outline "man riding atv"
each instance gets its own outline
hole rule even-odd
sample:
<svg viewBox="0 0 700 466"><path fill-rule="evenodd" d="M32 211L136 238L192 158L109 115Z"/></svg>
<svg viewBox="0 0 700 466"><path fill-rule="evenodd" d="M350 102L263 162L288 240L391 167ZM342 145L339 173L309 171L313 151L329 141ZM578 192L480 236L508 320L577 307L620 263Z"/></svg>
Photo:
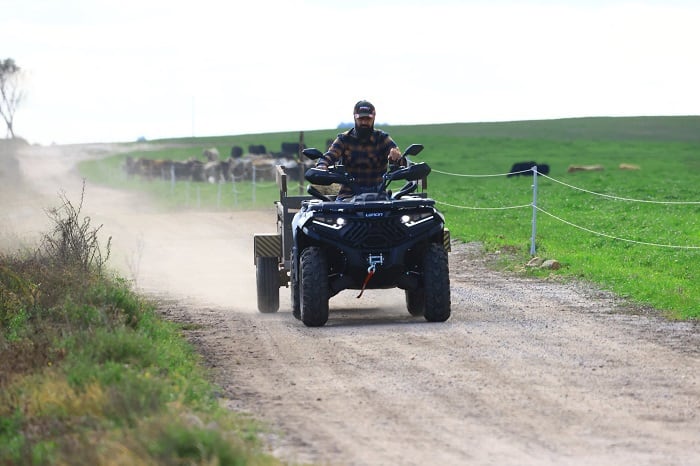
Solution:
<svg viewBox="0 0 700 466"><path fill-rule="evenodd" d="M303 154L316 162L316 167L308 169L303 177L310 183L306 192L312 196L289 196L286 187L286 173L279 169L280 201L276 202L278 235L256 234L254 240L258 309L262 312L276 312L279 307L279 286L290 285L292 314L308 327L324 326L329 318L329 299L344 290L359 290L358 298L368 289L404 289L406 308L411 315L422 316L429 322L445 322L451 315L448 255L450 240L444 218L426 192L417 192L419 187L424 188L431 168L424 162L414 163L407 158L419 155L423 148L421 144L410 144L402 154L388 133L374 129L375 110L371 102L359 101L354 108L355 127L339 135L325 153L315 148L304 148ZM338 196L322 193L319 187L341 185ZM406 181L395 193L387 188L394 181Z"/></svg>
<svg viewBox="0 0 700 466"><path fill-rule="evenodd" d="M405 159L401 159L401 153L395 141L384 131L374 129L376 111L373 104L365 100L361 100L355 104L353 114L355 127L338 135L326 152L317 162L316 167L326 171L328 166L342 163L347 173L354 177L357 184L363 186L372 187L381 182L382 176L387 170L387 164L401 160L401 164L405 165ZM341 200L350 198L353 194L348 186L342 185L336 199Z"/></svg>

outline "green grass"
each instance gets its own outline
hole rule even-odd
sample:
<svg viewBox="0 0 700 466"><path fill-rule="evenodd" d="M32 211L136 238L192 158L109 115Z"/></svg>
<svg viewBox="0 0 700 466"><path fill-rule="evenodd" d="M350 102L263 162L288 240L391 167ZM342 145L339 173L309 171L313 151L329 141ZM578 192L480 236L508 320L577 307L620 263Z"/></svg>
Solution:
<svg viewBox="0 0 700 466"><path fill-rule="evenodd" d="M700 246L700 205L670 205L619 201L576 190L548 179L540 179L538 185L538 206L556 217L607 236L601 236L571 226L541 212L537 216L537 256L559 259L564 267L556 274L589 280L641 304L650 305L667 312L671 317L700 318L700 290L696 271L700 250L667 248L611 239L608 236L644 243L681 246ZM517 160L533 160L552 165L551 177L566 184L611 196L652 201L699 201L696 188L700 145L695 143L588 141L469 140L464 142L480 156L447 158L431 163L434 168L444 172L467 174L501 173ZM498 210L473 210L442 206L449 226L457 238L483 241L490 250L517 251L519 263L524 262L530 246L532 209ZM431 175L431 195L442 202L463 207L503 207L529 204L532 200L532 180L520 177L467 178L437 174ZM569 163L602 164L607 168L604 172L566 173ZM643 169L632 173L615 168L622 162L639 164Z"/></svg>
<svg viewBox="0 0 700 466"><path fill-rule="evenodd" d="M700 116L681 117L590 118L533 121L384 127L404 149L411 143L423 143L427 149L414 160L425 160L435 169L429 179L429 194L439 202L453 236L464 241L482 241L489 251L508 251L510 260L503 267L515 270L528 260L532 225L532 209L480 210L530 204L532 200L532 179L521 177L466 177L443 174L493 175L506 173L513 162L531 160L551 165L550 177L562 183L541 178L538 187L538 206L556 217L607 236L600 236L571 226L541 212L537 216L537 255L559 260L564 266L556 272L528 271L533 274L551 274L590 281L643 305L653 306L673 318L700 318L700 280L696 274L700 251L647 245L612 239L608 236L644 243L683 246L700 246L700 205L670 205L620 201L594 195L565 186L561 183L609 196L652 201L700 201L697 189L700 171ZM179 145L177 149L161 149L149 155L155 157L184 158L199 155L205 147L216 146L222 154L228 154L232 145L265 144L269 150L278 150L280 141L298 141L299 133L281 133L154 141L154 145ZM104 161L85 164L80 168L85 174L110 185L145 190L168 203L192 206L191 186L189 198L180 193L178 201L169 191L167 183L126 182L119 169L125 154ZM222 204L212 192L218 188L213 185L208 186L207 202L199 203L202 208L248 208L269 205L277 196L276 188L260 189L253 203L250 184L240 183L238 203ZM305 131L306 145L325 148L325 140L334 137L338 130ZM588 173L566 173L569 164L603 164L605 171ZM621 162L641 165L641 171L623 171L616 168ZM99 164L111 164L112 178L99 176Z"/></svg>
<svg viewBox="0 0 700 466"><path fill-rule="evenodd" d="M63 207L51 210L56 228L45 235L38 250L12 254L0 253L0 464L66 464L79 465L112 464L272 465L281 463L263 452L257 434L261 428L252 421L218 405L217 387L212 385L198 355L182 336L182 327L159 318L153 304L132 292L128 283L109 274L104 266L110 251L97 241L89 219L80 217L80 207L64 199Z"/></svg>

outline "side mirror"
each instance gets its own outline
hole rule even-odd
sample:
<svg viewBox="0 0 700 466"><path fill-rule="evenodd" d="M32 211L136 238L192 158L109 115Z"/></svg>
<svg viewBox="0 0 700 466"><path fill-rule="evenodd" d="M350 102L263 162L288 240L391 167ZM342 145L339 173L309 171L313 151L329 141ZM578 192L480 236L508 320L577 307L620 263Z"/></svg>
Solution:
<svg viewBox="0 0 700 466"><path fill-rule="evenodd" d="M424 146L421 144L411 144L404 152L403 157L408 156L414 156L418 154L423 150Z"/></svg>
<svg viewBox="0 0 700 466"><path fill-rule="evenodd" d="M302 153L307 157L313 160L316 160L323 156L323 153L319 150L315 148L307 148L302 150Z"/></svg>

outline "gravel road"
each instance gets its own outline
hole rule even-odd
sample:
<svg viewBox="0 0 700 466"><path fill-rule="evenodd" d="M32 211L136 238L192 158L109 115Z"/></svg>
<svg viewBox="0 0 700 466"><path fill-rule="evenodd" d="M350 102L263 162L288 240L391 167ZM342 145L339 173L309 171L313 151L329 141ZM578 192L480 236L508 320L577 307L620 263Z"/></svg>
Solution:
<svg viewBox="0 0 700 466"><path fill-rule="evenodd" d="M169 319L192 323L187 335L203 356L221 390L222 404L257 418L270 428L264 438L272 453L290 462L336 465L511 465L685 465L700 464L700 326L696 323L666 321L652 311L634 310L611 294L580 283L530 279L492 271L488 258L475 243L455 244L450 255L452 319L434 325L408 315L400 290L369 290L359 299L349 290L331 299L331 316L325 328L306 328L290 314L288 289L282 288L280 313L262 314L256 312L252 233L275 231L274 210L218 213L195 212L161 213L133 194L94 186L87 180L83 211L114 240L110 264L160 303L161 310ZM26 148L17 156L25 190L3 182L0 244L33 237L47 221L42 209L59 204L57 194L64 191L70 200L79 198L81 183L73 167L79 159L105 156L114 147L95 145Z"/></svg>

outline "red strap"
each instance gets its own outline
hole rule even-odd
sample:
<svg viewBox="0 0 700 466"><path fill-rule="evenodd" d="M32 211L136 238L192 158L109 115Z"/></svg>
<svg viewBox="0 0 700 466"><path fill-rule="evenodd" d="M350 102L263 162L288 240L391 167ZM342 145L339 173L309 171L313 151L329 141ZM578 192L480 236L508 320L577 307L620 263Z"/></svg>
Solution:
<svg viewBox="0 0 700 466"><path fill-rule="evenodd" d="M358 296L357 295L358 300L362 295L368 282L373 275L374 274L374 270L370 270L368 273L368 274L364 281L360 292Z"/></svg>

